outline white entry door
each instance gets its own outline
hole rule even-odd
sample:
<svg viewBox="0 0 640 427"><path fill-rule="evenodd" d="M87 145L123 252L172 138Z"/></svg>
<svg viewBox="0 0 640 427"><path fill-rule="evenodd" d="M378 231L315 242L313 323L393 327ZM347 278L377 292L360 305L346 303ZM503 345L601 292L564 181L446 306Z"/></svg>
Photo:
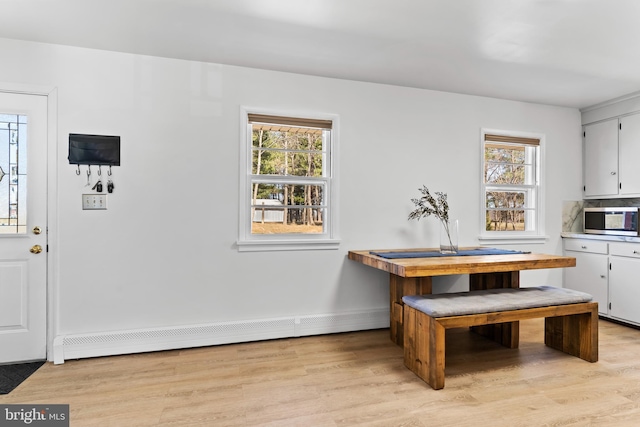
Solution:
<svg viewBox="0 0 640 427"><path fill-rule="evenodd" d="M47 347L47 313L46 309L47 245L47 191L47 96L0 92L0 364L45 359Z"/></svg>

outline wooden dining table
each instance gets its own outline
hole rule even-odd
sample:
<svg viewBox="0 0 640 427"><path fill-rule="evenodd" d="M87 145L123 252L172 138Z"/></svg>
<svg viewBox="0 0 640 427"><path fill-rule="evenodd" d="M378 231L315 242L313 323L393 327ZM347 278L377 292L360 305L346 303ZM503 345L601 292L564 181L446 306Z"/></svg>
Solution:
<svg viewBox="0 0 640 427"><path fill-rule="evenodd" d="M538 269L575 267L576 259L572 257L548 254L532 253L519 253L461 256L444 256L388 259L374 254L388 252L437 252L439 249L427 248L411 249L355 250L348 252L348 259L352 260L389 273L390 301L390 339L399 346L404 344L403 322L404 314L402 297L406 295L432 294L432 278L436 276L457 275L469 274L469 290L473 290L520 287L520 271ZM475 331L511 348L517 347L519 336L519 326L518 321L504 324L489 325ZM461 248L462 251L478 248ZM563 286L559 284L544 283L550 285Z"/></svg>

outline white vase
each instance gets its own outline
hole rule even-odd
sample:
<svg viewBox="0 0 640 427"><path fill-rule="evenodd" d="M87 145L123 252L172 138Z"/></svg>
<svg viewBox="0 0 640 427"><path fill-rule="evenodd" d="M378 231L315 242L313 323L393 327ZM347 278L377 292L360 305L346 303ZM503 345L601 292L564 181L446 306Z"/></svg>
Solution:
<svg viewBox="0 0 640 427"><path fill-rule="evenodd" d="M459 249L458 244L458 220L453 220L448 222L441 221L440 228L440 252L443 254L457 254Z"/></svg>

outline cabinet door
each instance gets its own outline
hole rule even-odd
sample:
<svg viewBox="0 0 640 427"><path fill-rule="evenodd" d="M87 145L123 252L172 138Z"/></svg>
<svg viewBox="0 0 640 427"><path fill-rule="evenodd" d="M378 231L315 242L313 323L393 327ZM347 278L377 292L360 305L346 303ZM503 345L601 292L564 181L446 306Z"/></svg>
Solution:
<svg viewBox="0 0 640 427"><path fill-rule="evenodd" d="M614 256L610 257L611 267L609 272L610 284L610 315L619 319L640 324L640 283L638 280L638 274L640 271L640 261L632 258L626 258Z"/></svg>
<svg viewBox="0 0 640 427"><path fill-rule="evenodd" d="M570 289L581 291L592 295L594 299L598 304L599 313L606 315L608 307L608 258L606 255L568 251L566 251L566 256L572 256L576 258L576 267L564 269L564 287Z"/></svg>
<svg viewBox="0 0 640 427"><path fill-rule="evenodd" d="M620 193L625 195L636 194L640 194L640 169L638 166L638 159L640 159L640 113L635 115L627 116L620 119L619 144L619 171Z"/></svg>
<svg viewBox="0 0 640 427"><path fill-rule="evenodd" d="M585 197L616 195L618 194L618 119L614 119L590 125L584 126L584 173Z"/></svg>

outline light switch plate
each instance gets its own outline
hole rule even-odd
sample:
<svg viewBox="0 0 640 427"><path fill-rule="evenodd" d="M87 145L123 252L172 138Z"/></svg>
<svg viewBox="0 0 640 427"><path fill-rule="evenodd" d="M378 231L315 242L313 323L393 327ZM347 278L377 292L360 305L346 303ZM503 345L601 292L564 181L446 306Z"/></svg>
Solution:
<svg viewBox="0 0 640 427"><path fill-rule="evenodd" d="M107 210L107 194L82 194L82 206L83 210Z"/></svg>

